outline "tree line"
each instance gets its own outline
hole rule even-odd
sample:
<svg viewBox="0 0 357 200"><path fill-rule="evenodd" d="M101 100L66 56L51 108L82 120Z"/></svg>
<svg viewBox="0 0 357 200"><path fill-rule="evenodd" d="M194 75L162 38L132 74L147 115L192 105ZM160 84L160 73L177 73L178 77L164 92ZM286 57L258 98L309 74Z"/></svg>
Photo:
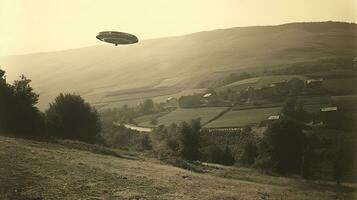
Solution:
<svg viewBox="0 0 357 200"><path fill-rule="evenodd" d="M80 140L93 143L98 139L101 128L98 112L92 106L84 101L79 95L73 94L60 94L55 98L54 102L50 103L49 107L45 112L41 112L36 106L39 100L39 94L35 93L30 84L32 81L23 75L12 84L8 83L6 79L5 71L0 69L0 133L8 135L18 136L28 138L43 138L56 137L60 138Z"/></svg>

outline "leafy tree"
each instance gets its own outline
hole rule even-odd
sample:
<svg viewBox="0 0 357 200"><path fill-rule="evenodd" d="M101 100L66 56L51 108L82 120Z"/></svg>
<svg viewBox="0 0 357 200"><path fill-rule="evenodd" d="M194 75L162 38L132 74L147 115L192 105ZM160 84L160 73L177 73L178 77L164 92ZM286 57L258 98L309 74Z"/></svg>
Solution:
<svg viewBox="0 0 357 200"><path fill-rule="evenodd" d="M152 146L151 141L149 135L143 135L142 139L141 140L141 145L144 150L151 150L152 148Z"/></svg>
<svg viewBox="0 0 357 200"><path fill-rule="evenodd" d="M143 114L144 113L150 113L152 112L154 107L154 103L153 100L149 99L145 99L147 100L144 100L142 107Z"/></svg>
<svg viewBox="0 0 357 200"><path fill-rule="evenodd" d="M337 134L335 140L334 139L335 145L335 150L333 164L334 169L333 173L334 179L338 184L340 183L342 178L343 178L354 169L355 159L356 154L355 153L355 147L357 143L356 128L355 121L356 123L356 118L353 112L349 112L345 110L341 110L337 115L335 119L336 120L334 128L340 130L339 134Z"/></svg>
<svg viewBox="0 0 357 200"><path fill-rule="evenodd" d="M188 123L184 122L180 125L180 148L179 152L181 157L185 159L190 161L199 159L199 150L198 152L200 138L199 137L200 125L200 121L198 120L193 120L190 126Z"/></svg>
<svg viewBox="0 0 357 200"><path fill-rule="evenodd" d="M342 135L338 135L336 141L336 151L334 156L333 165L333 177L337 184L339 184L340 183L342 178L346 176L353 168L355 156L355 142L351 139L353 138L352 133L349 133L345 132L340 134Z"/></svg>
<svg viewBox="0 0 357 200"><path fill-rule="evenodd" d="M249 166L250 166L254 163L256 158L258 154L257 146L251 141L247 141L244 146L244 147L243 153L241 159L242 164Z"/></svg>
<svg viewBox="0 0 357 200"><path fill-rule="evenodd" d="M39 95L35 93L30 85L31 80L26 78L25 76L21 76L19 80L15 81L13 85L7 84L5 76L5 71L0 70L0 131L7 133L14 134L19 136L32 137L38 137L44 133L44 121L43 114L37 109L35 105L37 104Z"/></svg>
<svg viewBox="0 0 357 200"><path fill-rule="evenodd" d="M305 86L304 81L300 79L296 78L292 78L294 79L289 80L287 84L288 85L288 89L290 94L297 94L303 91L303 90Z"/></svg>
<svg viewBox="0 0 357 200"><path fill-rule="evenodd" d="M15 120L14 120L16 124L13 124L14 132L26 134L26 132L30 134L45 132L44 127L44 118L43 114L39 111L35 105L37 104L39 99L39 95L35 93L30 85L31 80L22 75L19 80L15 81L13 85L14 97L14 101L13 103L17 106L14 106L14 114ZM21 123L21 126L16 125Z"/></svg>
<svg viewBox="0 0 357 200"><path fill-rule="evenodd" d="M158 122L156 118L152 118L150 122L151 125L155 126L159 123Z"/></svg>
<svg viewBox="0 0 357 200"><path fill-rule="evenodd" d="M306 113L303 109L303 104L302 102L295 99L290 98L288 99L287 99L282 108L282 113L283 117L299 121L307 121L310 117L307 112Z"/></svg>
<svg viewBox="0 0 357 200"><path fill-rule="evenodd" d="M48 130L50 134L57 137L69 139L80 140L88 142L95 142L101 129L99 118L96 110L83 100L79 95L71 94L61 94L56 97L55 101L51 103L49 108L46 112L46 118L47 122Z"/></svg>
<svg viewBox="0 0 357 200"><path fill-rule="evenodd" d="M11 85L7 84L5 75L5 71L4 71L0 69L0 130L3 132L8 132L10 128L9 126L12 110L11 112L12 107L13 97L13 89Z"/></svg>
<svg viewBox="0 0 357 200"><path fill-rule="evenodd" d="M234 154L228 146L227 145L223 151L220 147L219 147L215 145L211 146L210 146L207 151L207 161L212 163L216 163L226 165L233 165L235 162Z"/></svg>
<svg viewBox="0 0 357 200"><path fill-rule="evenodd" d="M263 140L260 146L258 159L266 161L264 162L269 162L273 170L283 174L293 172L298 172L301 168L302 158L304 150L304 145L305 137L299 124L292 120L288 119L283 120L269 126L267 130L264 135Z"/></svg>
<svg viewBox="0 0 357 200"><path fill-rule="evenodd" d="M194 95L190 96L181 96L179 99L179 106L182 108L190 108L199 107L201 104L201 96L199 95Z"/></svg>

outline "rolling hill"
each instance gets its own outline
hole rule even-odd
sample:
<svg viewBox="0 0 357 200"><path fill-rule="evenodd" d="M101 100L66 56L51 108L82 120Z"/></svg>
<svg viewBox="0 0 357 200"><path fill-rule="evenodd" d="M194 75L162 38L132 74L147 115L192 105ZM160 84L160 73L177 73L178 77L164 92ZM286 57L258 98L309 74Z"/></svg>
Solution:
<svg viewBox="0 0 357 200"><path fill-rule="evenodd" d="M0 57L0 66L7 71L8 80L12 81L22 73L33 80L32 85L40 95L39 107L43 109L59 92L74 92L80 94L93 104L105 106L122 101L127 102L145 98L173 95L195 87L201 80L216 74L229 73L233 71L260 69L268 67L280 67L288 64L340 57L354 57L357 53L357 24L330 22L315 22L313 23L296 23L273 26L242 27L201 32L182 36L145 40L135 45L117 47L109 45L103 45L55 52L41 53Z"/></svg>

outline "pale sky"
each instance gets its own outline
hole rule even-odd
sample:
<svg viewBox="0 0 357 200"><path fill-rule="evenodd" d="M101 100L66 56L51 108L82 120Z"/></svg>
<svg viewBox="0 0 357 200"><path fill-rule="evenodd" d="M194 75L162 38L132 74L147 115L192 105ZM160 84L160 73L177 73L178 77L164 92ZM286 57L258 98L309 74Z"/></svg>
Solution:
<svg viewBox="0 0 357 200"><path fill-rule="evenodd" d="M241 26L264 25L273 25L294 22L329 21L327 20L350 22L357 22L357 0L232 0L100 0L0 0L0 56L52 51L103 44L94 37L98 32L106 30L122 31L132 33L143 39L180 35L201 31Z"/></svg>

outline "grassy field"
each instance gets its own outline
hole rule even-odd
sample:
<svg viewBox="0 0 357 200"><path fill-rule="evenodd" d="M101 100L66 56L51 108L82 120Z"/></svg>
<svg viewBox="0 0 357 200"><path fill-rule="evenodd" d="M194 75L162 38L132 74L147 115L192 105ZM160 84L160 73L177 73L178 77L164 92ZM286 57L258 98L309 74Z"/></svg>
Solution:
<svg viewBox="0 0 357 200"><path fill-rule="evenodd" d="M230 111L223 115L223 116L212 122L207 124L205 127L207 128L226 127L242 127L247 125L254 124L258 123L264 120L267 120L269 116L279 114L281 109L280 107L276 107L272 108L250 109L234 111Z"/></svg>
<svg viewBox="0 0 357 200"><path fill-rule="evenodd" d="M352 94L350 93L356 94L357 92L356 81L357 83L357 78L339 78L337 79L326 79L323 84L326 89L334 93L343 94Z"/></svg>
<svg viewBox="0 0 357 200"><path fill-rule="evenodd" d="M251 78L235 82L225 86L222 87L224 88L228 88L232 87L238 89L244 89L249 86L254 87L263 87L268 86L274 83L278 82L292 80L290 79L297 78L303 80L307 79L307 77L300 75L276 75L272 76L264 76Z"/></svg>
<svg viewBox="0 0 357 200"><path fill-rule="evenodd" d="M143 91L139 93L134 92L130 94L118 94L118 95L106 98L104 98L99 102L93 104L96 106L101 105L105 104L99 108L101 110L111 108L120 107L126 105L130 106L134 106L138 104L143 102L146 99L151 99L155 102L159 103L164 102L166 102L167 98L172 97L178 98L182 96L189 95L191 95L199 93L202 93L207 90L203 88L201 89L186 89L182 90L174 89L169 89L155 90L155 92L150 91L150 90L147 92Z"/></svg>
<svg viewBox="0 0 357 200"><path fill-rule="evenodd" d="M0 137L0 199L6 200L17 199L21 200L30 199L48 200L63 199L94 199L103 200L108 199L119 200L123 199L160 200L172 200L176 199L189 200L207 199L212 200L239 200L264 199L315 200L344 199L353 199L357 197L357 185L349 184L337 187L334 183L305 181L300 179L279 177L264 175L250 169L234 167L226 167L219 165L209 165L205 167L204 173L197 173L162 164L154 159L147 158L131 152L118 152L112 155L104 155L103 151L95 151L99 147L76 142L61 142L57 144L31 141L4 137Z"/></svg>
<svg viewBox="0 0 357 200"><path fill-rule="evenodd" d="M353 77L357 77L357 71L355 70L327 70L329 71L324 71L307 74L308 77L315 78L322 78L326 79L331 78L340 78Z"/></svg>
<svg viewBox="0 0 357 200"><path fill-rule="evenodd" d="M203 108L198 108L186 109L180 108L176 110L157 119L158 120L158 124L169 125L175 122L175 123L179 123L183 121L189 122L193 119L201 118L201 124L203 124L207 122L215 117L227 109L226 107L201 107ZM146 122L138 124L141 126L150 126L150 121Z"/></svg>

